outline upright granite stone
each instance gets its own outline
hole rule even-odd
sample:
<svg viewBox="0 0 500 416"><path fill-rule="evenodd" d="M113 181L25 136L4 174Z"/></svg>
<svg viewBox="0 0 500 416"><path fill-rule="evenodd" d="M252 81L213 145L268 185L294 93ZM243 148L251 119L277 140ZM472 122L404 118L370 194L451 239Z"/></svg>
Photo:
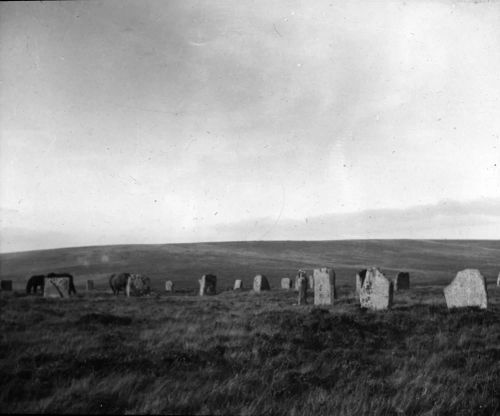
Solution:
<svg viewBox="0 0 500 416"><path fill-rule="evenodd" d="M136 296L141 296L148 295L151 291L150 280L148 277L138 274L130 274L127 280L126 293L127 297Z"/></svg>
<svg viewBox="0 0 500 416"><path fill-rule="evenodd" d="M300 269L299 269L296 276L295 275L294 287L295 291L299 291L299 279L302 275L303 276L307 279L307 274L304 270Z"/></svg>
<svg viewBox="0 0 500 416"><path fill-rule="evenodd" d="M168 292L174 292L174 285L172 281L168 280L165 283L165 291Z"/></svg>
<svg viewBox="0 0 500 416"><path fill-rule="evenodd" d="M233 290L239 290L243 289L243 287L242 280L238 280L240 279L236 280L235 279Z"/></svg>
<svg viewBox="0 0 500 416"><path fill-rule="evenodd" d="M318 269L314 269L313 275L314 279L314 305L333 305L336 296L335 291L335 273L333 269L327 268L322 268Z"/></svg>
<svg viewBox="0 0 500 416"><path fill-rule="evenodd" d="M487 295L487 287L485 279L477 269L464 269L466 270L459 271L454 279L444 290L444 294L448 308L475 307L486 309L488 304Z"/></svg>
<svg viewBox="0 0 500 416"><path fill-rule="evenodd" d="M308 279L303 275L298 278L298 288L299 286L298 295L298 305L302 305L307 304Z"/></svg>
<svg viewBox="0 0 500 416"><path fill-rule="evenodd" d="M361 308L364 308L374 310L382 310L391 308L393 300L393 282L386 278L382 272L377 268L371 268L367 270L365 278L359 294Z"/></svg>
<svg viewBox="0 0 500 416"><path fill-rule="evenodd" d="M359 296L361 288L365 279L367 270L365 269L361 270L356 274L356 294Z"/></svg>
<svg viewBox="0 0 500 416"><path fill-rule="evenodd" d="M209 274L207 274L202 276L203 277L199 280L200 288L199 294L200 296L211 295L215 295L216 293L216 287L217 279L215 275Z"/></svg>
<svg viewBox="0 0 500 416"><path fill-rule="evenodd" d="M94 281L92 280L87 280L86 285L86 290L89 291L93 291L94 289Z"/></svg>
<svg viewBox="0 0 500 416"><path fill-rule="evenodd" d="M70 298L69 290L70 291L70 277L45 277L44 282L44 291L43 296L53 298Z"/></svg>
<svg viewBox="0 0 500 416"><path fill-rule="evenodd" d="M292 283L290 278L282 278L281 281L281 288L284 289L288 290L292 288Z"/></svg>
<svg viewBox="0 0 500 416"><path fill-rule="evenodd" d="M1 280L0 283L0 289L3 291L12 291L12 286L13 288L12 281L13 280Z"/></svg>
<svg viewBox="0 0 500 416"><path fill-rule="evenodd" d="M263 275L257 275L254 277L253 288L254 292L258 292L263 291L270 290L270 286L268 281L266 277Z"/></svg>
<svg viewBox="0 0 500 416"><path fill-rule="evenodd" d="M410 276L408 272L399 272L396 276L395 280L394 281L394 290L396 291L409 290L410 288Z"/></svg>

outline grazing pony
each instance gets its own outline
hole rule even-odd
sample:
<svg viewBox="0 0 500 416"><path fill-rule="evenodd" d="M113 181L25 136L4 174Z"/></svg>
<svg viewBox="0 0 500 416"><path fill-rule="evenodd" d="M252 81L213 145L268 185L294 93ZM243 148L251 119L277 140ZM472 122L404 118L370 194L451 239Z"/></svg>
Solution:
<svg viewBox="0 0 500 416"><path fill-rule="evenodd" d="M47 278L52 278L65 277L69 278L69 294L76 294L76 289L74 285L73 277L71 274L67 273L49 273L47 276Z"/></svg>
<svg viewBox="0 0 500 416"><path fill-rule="evenodd" d="M128 279L131 274L129 273L120 273L118 274L112 274L109 278L109 283L114 295L118 295L121 289L122 290L126 296L126 288Z"/></svg>
<svg viewBox="0 0 500 416"><path fill-rule="evenodd" d="M34 295L35 294L37 293L39 286L41 290L42 295L43 294L44 288L44 280L45 276L43 275L34 275L29 278L29 279L26 286L26 293L30 295L32 291Z"/></svg>

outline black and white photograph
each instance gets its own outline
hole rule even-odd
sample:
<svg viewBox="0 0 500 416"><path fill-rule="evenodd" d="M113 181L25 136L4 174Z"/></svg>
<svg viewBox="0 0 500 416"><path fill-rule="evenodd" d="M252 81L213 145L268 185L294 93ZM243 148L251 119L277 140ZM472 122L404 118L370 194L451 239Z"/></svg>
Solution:
<svg viewBox="0 0 500 416"><path fill-rule="evenodd" d="M347 416L500 416L500 0L59 0L53 1L0 1L0 414L97 414Z"/></svg>

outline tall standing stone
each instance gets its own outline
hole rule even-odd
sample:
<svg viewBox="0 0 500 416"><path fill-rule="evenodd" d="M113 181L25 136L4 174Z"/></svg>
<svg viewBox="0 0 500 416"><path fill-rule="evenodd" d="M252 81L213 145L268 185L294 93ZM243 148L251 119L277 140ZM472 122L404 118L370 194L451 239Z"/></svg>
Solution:
<svg viewBox="0 0 500 416"><path fill-rule="evenodd" d="M367 270L363 284L361 288L359 297L360 299L360 307L373 310L382 310L391 308L393 300L393 282L386 278L384 274L377 268L371 268Z"/></svg>
<svg viewBox="0 0 500 416"><path fill-rule="evenodd" d="M367 270L365 269L361 270L356 274L356 294L359 296L361 288L365 279Z"/></svg>
<svg viewBox="0 0 500 416"><path fill-rule="evenodd" d="M466 270L459 271L453 280L444 290L444 294L448 309L449 308L472 307L478 307L483 309L487 309L487 288L485 279L477 269L464 269Z"/></svg>
<svg viewBox="0 0 500 416"><path fill-rule="evenodd" d="M87 280L86 285L87 292L88 291L93 291L94 289L94 281L92 280Z"/></svg>
<svg viewBox="0 0 500 416"><path fill-rule="evenodd" d="M44 290L43 297L60 298L69 298L70 282L70 278L66 277L45 277L44 282Z"/></svg>
<svg viewBox="0 0 500 416"><path fill-rule="evenodd" d="M149 294L151 290L150 281L148 277L137 274L130 274L127 279L126 292L127 297L136 296L143 296Z"/></svg>
<svg viewBox="0 0 500 416"><path fill-rule="evenodd" d="M410 276L408 272L399 272L396 276L395 280L394 281L394 290L397 291L407 290L410 289Z"/></svg>
<svg viewBox="0 0 500 416"><path fill-rule="evenodd" d="M172 281L171 280L167 280L165 283L165 291L168 292L173 292L174 290L174 285Z"/></svg>
<svg viewBox="0 0 500 416"><path fill-rule="evenodd" d="M253 290L256 292L270 290L270 286L268 281L266 277L263 275L256 275L254 278L253 286Z"/></svg>
<svg viewBox="0 0 500 416"><path fill-rule="evenodd" d="M299 287L298 294L298 305L302 305L307 304L307 297L308 283L308 279L303 275L298 278L298 289Z"/></svg>
<svg viewBox="0 0 500 416"><path fill-rule="evenodd" d="M0 289L3 291L12 291L12 286L13 288L12 281L13 280L1 280L0 283Z"/></svg>
<svg viewBox="0 0 500 416"><path fill-rule="evenodd" d="M335 289L335 273L333 269L327 268L322 268L318 269L314 269L313 275L314 279L314 305L333 305L335 296L336 298Z"/></svg>
<svg viewBox="0 0 500 416"><path fill-rule="evenodd" d="M282 278L281 281L281 288L284 289L288 290L292 288L292 283L290 278Z"/></svg>
<svg viewBox="0 0 500 416"><path fill-rule="evenodd" d="M211 295L215 295L216 293L216 285L217 279L215 275L209 274L207 274L202 276L203 277L199 280L200 288L199 294L200 296Z"/></svg>
<svg viewBox="0 0 500 416"><path fill-rule="evenodd" d="M243 287L242 280L238 279L239 280L235 280L233 290L241 290Z"/></svg>

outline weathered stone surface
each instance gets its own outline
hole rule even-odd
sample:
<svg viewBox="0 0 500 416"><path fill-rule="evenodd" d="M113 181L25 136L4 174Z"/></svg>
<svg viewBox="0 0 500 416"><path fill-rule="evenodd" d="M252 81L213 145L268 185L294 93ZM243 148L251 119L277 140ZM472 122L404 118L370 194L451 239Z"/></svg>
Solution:
<svg viewBox="0 0 500 416"><path fill-rule="evenodd" d="M69 298L70 282L70 278L66 277L50 277L52 278L45 277L44 282L44 292L43 296L46 297L65 298Z"/></svg>
<svg viewBox="0 0 500 416"><path fill-rule="evenodd" d="M307 277L303 275L298 278L298 284L299 288L298 293L298 305L302 305L307 304L307 300L308 282L308 278L305 278Z"/></svg>
<svg viewBox="0 0 500 416"><path fill-rule="evenodd" d="M86 287L87 291L91 291L94 290L94 281L92 280L87 280L86 285Z"/></svg>
<svg viewBox="0 0 500 416"><path fill-rule="evenodd" d="M281 287L282 289L286 289L288 290L292 288L292 283L290 278L282 278L281 281Z"/></svg>
<svg viewBox="0 0 500 416"><path fill-rule="evenodd" d="M335 273L333 269L327 268L322 268L318 269L314 269L313 275L314 279L314 305L331 305L334 303L335 293Z"/></svg>
<svg viewBox="0 0 500 416"><path fill-rule="evenodd" d="M168 280L165 283L165 291L168 292L174 292L174 285L172 281Z"/></svg>
<svg viewBox="0 0 500 416"><path fill-rule="evenodd" d="M12 291L12 280L1 280L0 283L0 289L3 291Z"/></svg>
<svg viewBox="0 0 500 416"><path fill-rule="evenodd" d="M448 308L473 307L478 307L483 309L487 309L487 288L485 279L477 269L464 269L466 270L459 271L453 280L444 290L444 294Z"/></svg>
<svg viewBox="0 0 500 416"><path fill-rule="evenodd" d="M396 276L395 280L394 281L394 290L397 291L407 290L410 289L410 276L408 272L399 272Z"/></svg>
<svg viewBox="0 0 500 416"><path fill-rule="evenodd" d="M294 290L297 291L299 290L299 278L302 276L306 277L307 280L307 274L304 270L300 269L299 269L296 276L295 277L294 286Z"/></svg>
<svg viewBox="0 0 500 416"><path fill-rule="evenodd" d="M363 269L356 274L356 294L359 296L360 291L362 286L365 279L367 270L365 269Z"/></svg>
<svg viewBox="0 0 500 416"><path fill-rule="evenodd" d="M386 278L384 274L377 268L368 269L359 295L361 307L366 309L379 310L389 309L392 305L393 299L393 282Z"/></svg>
<svg viewBox="0 0 500 416"><path fill-rule="evenodd" d="M242 280L238 280L240 279L236 280L235 279L233 290L239 290L243 289L243 285Z"/></svg>
<svg viewBox="0 0 500 416"><path fill-rule="evenodd" d="M151 291L150 280L148 277L137 274L130 274L127 279L126 294L128 297L135 296L143 296L149 294Z"/></svg>
<svg viewBox="0 0 500 416"><path fill-rule="evenodd" d="M264 291L266 290L270 290L270 286L268 281L266 277L263 275L256 275L254 278L253 286L253 290L256 292Z"/></svg>
<svg viewBox="0 0 500 416"><path fill-rule="evenodd" d="M203 277L199 280L200 288L199 294L200 296L211 295L215 295L216 293L216 287L217 279L215 275L209 274L207 274L202 276Z"/></svg>

